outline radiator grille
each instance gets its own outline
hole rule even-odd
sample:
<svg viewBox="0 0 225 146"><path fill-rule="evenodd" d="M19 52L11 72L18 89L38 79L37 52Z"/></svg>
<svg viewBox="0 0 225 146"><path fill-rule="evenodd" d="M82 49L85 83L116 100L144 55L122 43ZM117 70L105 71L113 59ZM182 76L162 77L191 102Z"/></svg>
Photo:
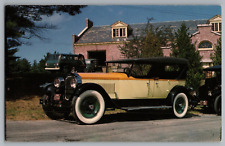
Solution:
<svg viewBox="0 0 225 146"><path fill-rule="evenodd" d="M65 81L65 98L68 100L73 93L74 91L74 87L73 89L70 85L70 81L75 77L71 76L68 76Z"/></svg>

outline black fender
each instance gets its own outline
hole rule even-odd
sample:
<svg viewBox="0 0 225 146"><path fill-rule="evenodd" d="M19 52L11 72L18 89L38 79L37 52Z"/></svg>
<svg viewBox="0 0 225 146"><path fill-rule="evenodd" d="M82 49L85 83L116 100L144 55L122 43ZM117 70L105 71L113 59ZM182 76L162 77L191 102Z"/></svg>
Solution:
<svg viewBox="0 0 225 146"><path fill-rule="evenodd" d="M113 102L108 94L104 89L103 87L97 84L93 83L86 83L79 85L75 90L74 94L71 98L70 100L72 101L72 99L74 96L77 97L81 94L87 90L95 90L99 92L101 94L102 94L103 97L105 101L106 107L116 107L115 103L113 103Z"/></svg>
<svg viewBox="0 0 225 146"><path fill-rule="evenodd" d="M41 89L42 87L43 89L44 94L48 94L46 95L50 96L54 95L55 91L55 88L53 83L46 83L42 85L40 85Z"/></svg>
<svg viewBox="0 0 225 146"><path fill-rule="evenodd" d="M173 101L175 97L178 93L185 93L187 95L189 102L190 100L191 94L190 96L189 91L186 87L177 85L178 86L173 87L168 95L166 99L167 105L171 105L169 106L173 105Z"/></svg>

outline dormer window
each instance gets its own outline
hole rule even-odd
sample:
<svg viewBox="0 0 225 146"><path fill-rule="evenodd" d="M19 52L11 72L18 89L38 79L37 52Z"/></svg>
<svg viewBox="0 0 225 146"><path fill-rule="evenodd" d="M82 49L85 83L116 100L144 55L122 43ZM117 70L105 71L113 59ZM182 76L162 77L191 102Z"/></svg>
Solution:
<svg viewBox="0 0 225 146"><path fill-rule="evenodd" d="M127 34L127 29L128 25L120 21L117 21L117 22L111 25L112 31L112 38L125 37L129 36Z"/></svg>
<svg viewBox="0 0 225 146"><path fill-rule="evenodd" d="M117 29L113 29L113 37L126 37L126 28L115 28Z"/></svg>
<svg viewBox="0 0 225 146"><path fill-rule="evenodd" d="M209 19L209 22L212 26L212 31L217 32L221 32L222 30L222 19L220 15L217 15L213 17L214 18Z"/></svg>

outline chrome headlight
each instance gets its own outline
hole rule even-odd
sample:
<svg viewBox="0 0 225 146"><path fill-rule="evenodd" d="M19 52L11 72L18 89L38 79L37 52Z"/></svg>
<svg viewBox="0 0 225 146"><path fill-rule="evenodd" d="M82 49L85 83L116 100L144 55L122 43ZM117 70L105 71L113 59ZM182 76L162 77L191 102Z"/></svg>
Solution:
<svg viewBox="0 0 225 146"><path fill-rule="evenodd" d="M54 80L54 86L57 88L59 88L62 83L63 81L64 83L64 79L61 77L57 78Z"/></svg>
<svg viewBox="0 0 225 146"><path fill-rule="evenodd" d="M197 95L196 90L195 92L194 90L190 92L190 95L194 97L195 96Z"/></svg>
<svg viewBox="0 0 225 146"><path fill-rule="evenodd" d="M77 82L78 81L74 78L72 78L70 82L70 86L73 88L76 88Z"/></svg>
<svg viewBox="0 0 225 146"><path fill-rule="evenodd" d="M210 91L208 91L208 96L212 96L212 92Z"/></svg>

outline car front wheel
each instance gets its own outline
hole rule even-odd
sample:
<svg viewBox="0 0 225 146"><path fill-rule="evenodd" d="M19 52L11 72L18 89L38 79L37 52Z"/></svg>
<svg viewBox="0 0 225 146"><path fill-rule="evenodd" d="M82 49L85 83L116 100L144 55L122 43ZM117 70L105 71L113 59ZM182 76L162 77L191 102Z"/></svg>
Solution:
<svg viewBox="0 0 225 146"><path fill-rule="evenodd" d="M74 97L72 103L73 106L72 107L73 115L76 121L80 124L80 123L89 124L93 124L97 122L101 119L104 114L105 110L105 102L103 96L98 91L92 90L86 90L88 91L84 91L79 97Z"/></svg>
<svg viewBox="0 0 225 146"><path fill-rule="evenodd" d="M42 107L46 115L51 119L55 120L59 119L66 118L69 116L70 112L70 110L66 110L64 111L58 110L50 105L49 100L50 100L48 95L44 95L43 98L44 104L43 102Z"/></svg>
<svg viewBox="0 0 225 146"><path fill-rule="evenodd" d="M188 108L188 99L186 95L187 94L181 93L180 93L176 95L173 101L173 111L174 115L178 118L182 118L186 115Z"/></svg>

